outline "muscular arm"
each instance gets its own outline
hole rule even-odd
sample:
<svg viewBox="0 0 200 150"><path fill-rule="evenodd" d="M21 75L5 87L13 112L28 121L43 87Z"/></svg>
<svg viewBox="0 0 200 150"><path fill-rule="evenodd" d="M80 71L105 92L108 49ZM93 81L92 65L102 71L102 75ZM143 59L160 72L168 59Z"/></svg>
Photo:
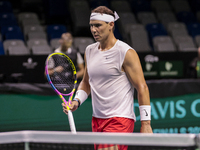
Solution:
<svg viewBox="0 0 200 150"><path fill-rule="evenodd" d="M148 87L144 78L143 72L142 69L139 58L136 52L136 51L130 49L130 50L127 51L124 61L123 66L123 68L132 85L136 88L137 92L138 102L140 106L143 105L150 105L150 100ZM150 124L150 121L141 121L142 126L141 127L141 132L144 132L151 133L152 131Z"/></svg>

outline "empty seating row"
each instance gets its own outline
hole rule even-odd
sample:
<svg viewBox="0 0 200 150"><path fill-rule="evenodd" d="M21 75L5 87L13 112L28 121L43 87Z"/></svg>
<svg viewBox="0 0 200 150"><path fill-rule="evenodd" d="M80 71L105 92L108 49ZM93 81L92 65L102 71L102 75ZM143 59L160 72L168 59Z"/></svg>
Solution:
<svg viewBox="0 0 200 150"><path fill-rule="evenodd" d="M6 40L2 43L1 41L0 44L0 55L31 55L29 54L38 55L47 55L51 53L57 48L60 46L59 40L61 40L58 38L56 39L52 39L50 42L50 44L48 44L47 40L43 39L32 39L27 41L27 43L26 44L23 40L17 39L19 40ZM74 40L74 47L82 54L84 54L85 50L86 47L90 44L94 43L94 40L90 37L75 37Z"/></svg>

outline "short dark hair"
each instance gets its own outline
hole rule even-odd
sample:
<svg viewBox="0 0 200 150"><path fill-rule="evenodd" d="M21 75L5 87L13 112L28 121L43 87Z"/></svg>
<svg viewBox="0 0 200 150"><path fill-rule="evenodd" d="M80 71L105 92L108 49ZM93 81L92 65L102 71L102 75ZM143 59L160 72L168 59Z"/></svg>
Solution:
<svg viewBox="0 0 200 150"><path fill-rule="evenodd" d="M105 6L100 6L92 10L92 14L93 12L96 13L107 14L111 15L115 18L114 12Z"/></svg>

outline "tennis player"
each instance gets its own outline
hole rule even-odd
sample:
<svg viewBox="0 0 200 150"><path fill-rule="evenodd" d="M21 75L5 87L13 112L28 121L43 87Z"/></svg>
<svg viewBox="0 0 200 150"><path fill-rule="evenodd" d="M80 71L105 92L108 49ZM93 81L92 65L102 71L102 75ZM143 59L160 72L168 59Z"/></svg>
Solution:
<svg viewBox="0 0 200 150"><path fill-rule="evenodd" d="M116 13L104 6L100 6L92 11L90 18L90 29L93 36L96 41L96 43L90 45L86 48L85 55L85 62L86 66L83 78L79 86L72 104L71 109L73 111L77 109L87 98L89 94L91 94L93 111L92 126L93 132L125 132L132 133L134 129L134 123L136 119L133 108L133 96L134 88L136 88L139 105L141 122L141 133L152 133L152 129L150 124L151 116L151 110L149 92L147 85L145 81L139 58L135 50L127 44L115 38L113 31L114 31L114 23L119 17ZM126 150L128 146L122 145L103 145L95 145L95 149ZM67 115L67 109L63 103L63 110Z"/></svg>

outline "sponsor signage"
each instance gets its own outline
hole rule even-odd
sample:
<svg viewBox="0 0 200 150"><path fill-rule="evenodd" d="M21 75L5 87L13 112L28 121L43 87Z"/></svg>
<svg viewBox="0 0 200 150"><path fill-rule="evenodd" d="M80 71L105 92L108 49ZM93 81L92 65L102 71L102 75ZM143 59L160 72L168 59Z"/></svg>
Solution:
<svg viewBox="0 0 200 150"><path fill-rule="evenodd" d="M186 95L174 97L161 98L151 99L151 123L153 130L154 133L200 133L200 94L188 94L190 95ZM140 126L140 122L139 107L138 103L135 103L134 106L135 111L137 120L135 126L136 131L139 131ZM137 102L137 100L134 101Z"/></svg>
<svg viewBox="0 0 200 150"><path fill-rule="evenodd" d="M181 61L160 61L158 62L143 62L142 65L144 76L148 78L149 77L161 77L159 78L168 77L182 77L183 75L183 62Z"/></svg>

